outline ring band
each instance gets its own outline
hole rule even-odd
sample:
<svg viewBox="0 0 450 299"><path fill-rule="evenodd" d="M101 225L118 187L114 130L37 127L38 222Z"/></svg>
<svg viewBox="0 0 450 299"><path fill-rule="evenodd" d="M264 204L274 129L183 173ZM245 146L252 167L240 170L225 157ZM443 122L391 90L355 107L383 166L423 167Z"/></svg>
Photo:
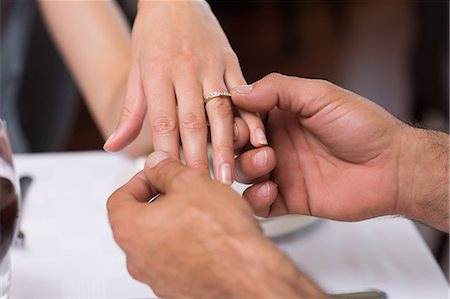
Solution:
<svg viewBox="0 0 450 299"><path fill-rule="evenodd" d="M231 98L231 93L227 92L213 92L204 98L204 103L205 105L210 101L216 98L221 97Z"/></svg>

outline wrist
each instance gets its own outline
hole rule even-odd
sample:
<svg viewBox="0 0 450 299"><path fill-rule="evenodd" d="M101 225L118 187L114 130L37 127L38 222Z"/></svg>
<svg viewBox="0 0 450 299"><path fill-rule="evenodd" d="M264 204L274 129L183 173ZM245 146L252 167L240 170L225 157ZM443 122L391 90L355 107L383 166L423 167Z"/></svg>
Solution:
<svg viewBox="0 0 450 299"><path fill-rule="evenodd" d="M170 5L174 7L183 7L183 4L192 4L192 2L195 2L200 3L209 7L209 4L204 0L198 0L194 1L190 0L172 1L148 0L138 0L137 5L137 10L138 12L143 9L150 7L153 5L160 4Z"/></svg>
<svg viewBox="0 0 450 299"><path fill-rule="evenodd" d="M448 170L449 156L448 135L444 133L430 130L426 130L407 126L406 132L402 146L403 150L400 157L399 178L399 213L413 219L427 224L441 230L448 231L448 193L449 183Z"/></svg>
<svg viewBox="0 0 450 299"><path fill-rule="evenodd" d="M238 244L238 249L241 254L239 263L233 263L233 271L226 277L230 278L227 284L233 292L230 297L247 298L325 298L325 293L313 282L296 267L291 260L275 247L272 242L264 238L262 238L251 244L246 242Z"/></svg>

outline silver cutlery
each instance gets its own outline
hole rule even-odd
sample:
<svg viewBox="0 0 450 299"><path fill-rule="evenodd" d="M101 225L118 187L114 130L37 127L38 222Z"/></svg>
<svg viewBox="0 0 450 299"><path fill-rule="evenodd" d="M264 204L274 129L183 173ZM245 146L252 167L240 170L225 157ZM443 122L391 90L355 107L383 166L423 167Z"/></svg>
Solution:
<svg viewBox="0 0 450 299"><path fill-rule="evenodd" d="M386 293L380 290L376 289L364 289L366 290L352 291L354 292L339 293L329 294L330 297L334 299L384 299L388 298Z"/></svg>
<svg viewBox="0 0 450 299"><path fill-rule="evenodd" d="M21 176L19 179L20 188L21 196L21 203L22 211L23 209L28 192L29 188L32 183L33 180L31 176ZM17 237L15 244L15 246L19 247L23 247L24 245L25 239L25 235L23 231L21 229L19 223L19 229Z"/></svg>

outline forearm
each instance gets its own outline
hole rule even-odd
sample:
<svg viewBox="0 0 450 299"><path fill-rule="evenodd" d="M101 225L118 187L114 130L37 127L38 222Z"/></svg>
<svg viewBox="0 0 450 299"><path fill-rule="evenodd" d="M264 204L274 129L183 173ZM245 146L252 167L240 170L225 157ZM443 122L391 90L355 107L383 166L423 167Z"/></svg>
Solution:
<svg viewBox="0 0 450 299"><path fill-rule="evenodd" d="M174 5L182 6L184 1L188 3L191 2L196 2L208 5L208 3L204 0L181 0L177 1L169 0L162 0L164 1L158 0L138 0L137 2L137 6L138 10L142 8L144 7L142 6L150 6L153 4L159 4L166 3Z"/></svg>
<svg viewBox="0 0 450 299"><path fill-rule="evenodd" d="M424 223L443 231L449 232L449 174L448 170L449 158L449 138L448 134L436 131L413 128L409 128L410 142L408 146L410 153L409 164L405 168L410 169L405 174L409 176L408 183L403 188L404 194L408 194L409 199L404 199L404 202L409 202L408 206L404 208L406 216L410 218Z"/></svg>
<svg viewBox="0 0 450 299"><path fill-rule="evenodd" d="M105 137L112 133L118 121L130 60L131 51L130 40L130 29L116 4L112 1L39 1L41 11L48 29L51 34L83 95L92 114L97 124Z"/></svg>
<svg viewBox="0 0 450 299"><path fill-rule="evenodd" d="M297 268L288 257L281 252L268 240L264 239L259 242L256 246L241 244L239 252L243 254L239 257L243 259L227 264L233 268L228 269L226 279L230 292L226 297L243 298L327 298L326 294L308 277Z"/></svg>

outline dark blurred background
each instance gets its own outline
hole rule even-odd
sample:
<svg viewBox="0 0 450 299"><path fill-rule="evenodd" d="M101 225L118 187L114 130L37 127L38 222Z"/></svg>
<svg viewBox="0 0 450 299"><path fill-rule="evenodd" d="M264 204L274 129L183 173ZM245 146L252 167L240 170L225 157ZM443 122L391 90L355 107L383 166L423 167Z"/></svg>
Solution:
<svg viewBox="0 0 450 299"><path fill-rule="evenodd" d="M375 1L210 1L210 5L220 22L240 60L243 71L248 82L252 82L271 72L280 72L286 74L305 77L324 78L371 99L399 118L407 122L449 132L449 1ZM29 151L80 150L102 149L103 141L45 30L38 11L23 11L34 16L30 42L25 54L25 72L19 91L22 126L29 141ZM418 225L430 247L448 273L448 240L420 225ZM72 133L53 136L35 133L46 131L30 120L38 113L60 115L59 124ZM118 1L132 22L136 13L135 0ZM50 105L39 105L45 100L61 98L72 99L63 104L56 100ZM50 107L58 111L66 109L67 113L53 113ZM46 70L46 76L41 75L42 69ZM46 96L51 92L53 97Z"/></svg>
<svg viewBox="0 0 450 299"><path fill-rule="evenodd" d="M421 126L448 131L449 51L449 1L380 1L256 1L208 1L220 22L240 60L243 71L248 82L252 82L271 72L276 72L303 77L324 78L373 100L401 119ZM25 70L19 94L23 119L30 118L40 110L38 102L48 100L49 91L62 97L73 97L68 109L75 117L70 120L61 120L72 134L57 137L58 142L35 136L36 124L25 122L21 124L30 140L30 151L77 150L100 149L103 141L67 72L42 23L38 9L29 13L34 15L31 36L25 55ZM118 1L132 24L136 11L136 0ZM66 86L59 91L54 91L57 85ZM48 107L43 113L51 114ZM42 70L46 70L46 76L42 76ZM61 105L56 101L53 106Z"/></svg>
<svg viewBox="0 0 450 299"><path fill-rule="evenodd" d="M252 82L271 72L276 72L303 77L324 78L373 100L401 119L425 127L448 131L449 51L449 8L448 1L256 1L210 1L210 5L220 22L240 60L243 71L248 82ZM60 149L69 150L101 149L103 142L82 100L77 100L78 117L73 120L72 132ZM37 46L29 49L43 48L43 40L48 38L39 18L35 30L39 33L34 40ZM132 22L135 12L135 1L119 1ZM34 51L30 51L29 59L31 65ZM28 93L27 98L36 98ZM50 150L38 148L34 150Z"/></svg>

